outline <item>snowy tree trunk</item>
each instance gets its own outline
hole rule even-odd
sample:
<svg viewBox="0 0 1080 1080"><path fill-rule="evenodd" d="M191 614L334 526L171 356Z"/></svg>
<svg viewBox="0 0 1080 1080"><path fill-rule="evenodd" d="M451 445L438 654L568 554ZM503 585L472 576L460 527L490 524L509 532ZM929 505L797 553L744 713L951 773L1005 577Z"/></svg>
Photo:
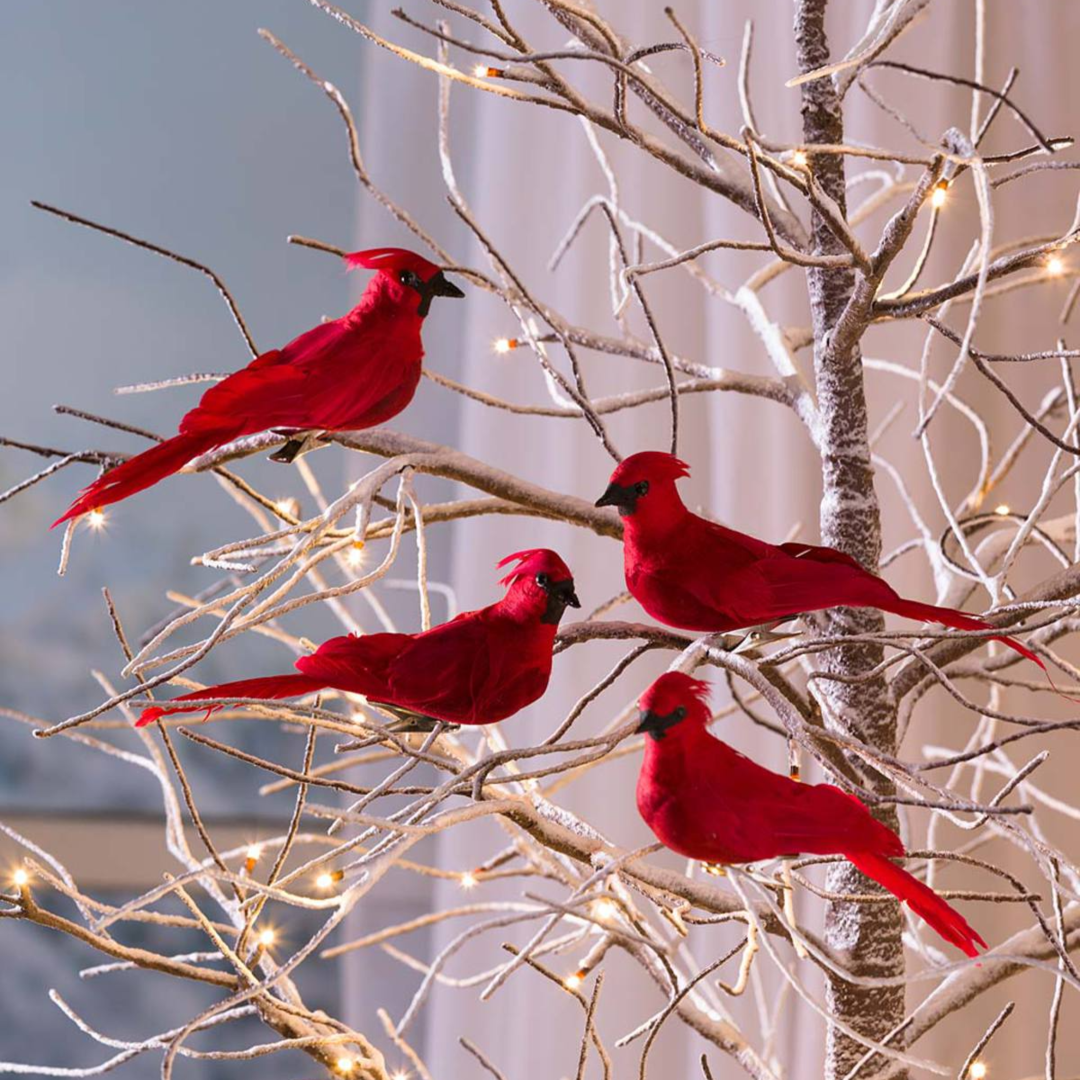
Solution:
<svg viewBox="0 0 1080 1080"><path fill-rule="evenodd" d="M850 554L876 572L881 552L880 515L871 466L860 341L865 322L837 333L838 324L854 299L855 274L851 268L808 268L807 273L815 341L814 352L816 387L819 402L823 488L820 516L821 542ZM901 976L904 962L901 940L902 914L898 905L832 902L826 912L826 942L857 977ZM827 725L892 754L896 748L896 711L884 677L853 683L822 681ZM828 1010L842 1022L876 1041L884 1038L904 1017L904 988L867 989L831 976L827 982ZM843 107L831 78L825 77L802 85L803 138L807 144L844 142ZM824 24L828 0L798 0L794 31L801 73L806 73L831 62ZM878 610L841 608L826 612L817 625L828 635L881 632L884 619ZM866 1054L866 1047L829 1026L825 1076L839 1080ZM876 644L833 650L824 664L829 671L844 676L859 675L882 661L882 651ZM813 172L823 189L846 214L844 156L812 155ZM845 861L830 867L826 886L838 894L863 894L880 889ZM820 214L812 213L812 240L814 255L843 255L846 249ZM869 785L884 793L892 792L889 782L853 761ZM889 806L875 815L895 830L896 811ZM904 1074L894 1066L891 1077Z"/></svg>

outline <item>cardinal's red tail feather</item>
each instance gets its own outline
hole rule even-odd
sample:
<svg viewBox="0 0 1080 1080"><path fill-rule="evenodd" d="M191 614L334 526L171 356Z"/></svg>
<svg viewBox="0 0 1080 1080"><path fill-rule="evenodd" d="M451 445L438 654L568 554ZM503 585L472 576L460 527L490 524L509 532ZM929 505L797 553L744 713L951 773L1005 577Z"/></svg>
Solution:
<svg viewBox="0 0 1080 1080"><path fill-rule="evenodd" d="M943 938L972 958L978 955L976 943L986 949L986 943L958 912L930 888L903 869L880 855L869 853L845 853L847 858L864 874L876 881L899 899L906 902L912 910L921 917Z"/></svg>
<svg viewBox="0 0 1080 1080"><path fill-rule="evenodd" d="M904 599L900 600L884 609L895 614L914 619L936 622L954 629L967 630L990 630L995 628L990 623L983 619L952 609ZM1006 645L1022 656L1032 661L1045 671L1045 664L1037 655L1017 640L1007 635L995 635L993 639Z"/></svg>
<svg viewBox="0 0 1080 1080"><path fill-rule="evenodd" d="M81 492L66 513L53 524L53 528L85 513L122 500L153 485L162 479L178 471L193 458L229 439L218 431L181 434L156 445L105 473Z"/></svg>
<svg viewBox="0 0 1080 1080"><path fill-rule="evenodd" d="M165 715L197 711L205 708L208 715L224 706L219 705L203 706L199 702L216 698L251 698L280 699L292 697L320 690L326 685L323 681L299 674L288 674L233 682L210 687L174 699L166 705L150 707L144 710L136 724L137 728L145 726Z"/></svg>

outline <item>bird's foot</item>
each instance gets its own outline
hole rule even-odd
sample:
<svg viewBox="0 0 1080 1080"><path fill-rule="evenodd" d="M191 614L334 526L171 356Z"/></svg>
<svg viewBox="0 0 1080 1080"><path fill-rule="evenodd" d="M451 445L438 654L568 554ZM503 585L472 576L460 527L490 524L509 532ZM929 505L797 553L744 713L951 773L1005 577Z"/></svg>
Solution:
<svg viewBox="0 0 1080 1080"><path fill-rule="evenodd" d="M290 464L304 454L325 445L321 432L317 431L296 432L289 430L284 431L273 429L274 433L289 436L288 441L281 447L269 456L269 460L279 463Z"/></svg>
<svg viewBox="0 0 1080 1080"><path fill-rule="evenodd" d="M725 877L728 875L726 869L722 864L702 862L701 865L705 873L712 876Z"/></svg>
<svg viewBox="0 0 1080 1080"><path fill-rule="evenodd" d="M429 733L435 729L436 725L441 725L444 731L455 731L460 729L460 725L445 722L424 714L418 713L390 704L371 700L370 704L398 718L386 727L396 734Z"/></svg>

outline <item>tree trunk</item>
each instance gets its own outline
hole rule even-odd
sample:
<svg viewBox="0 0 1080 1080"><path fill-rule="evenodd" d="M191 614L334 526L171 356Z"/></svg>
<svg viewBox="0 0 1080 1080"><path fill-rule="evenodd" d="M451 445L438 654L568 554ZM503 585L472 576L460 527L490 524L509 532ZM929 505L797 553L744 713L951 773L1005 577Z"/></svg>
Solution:
<svg viewBox="0 0 1080 1080"><path fill-rule="evenodd" d="M843 342L833 341L833 331L854 293L854 270L810 268L807 272L815 340L814 355L816 389L820 413L823 492L819 525L823 543L842 550L876 573L881 551L880 517L870 458L866 401L858 336L843 335ZM831 902L826 913L826 942L855 976L894 977L903 973L902 914L898 905ZM896 747L896 710L884 678L854 684L824 681L818 684L826 701L826 724L891 754ZM826 985L829 1011L847 1026L874 1040L881 1040L904 1018L904 988L867 989L829 975ZM842 106L830 77L802 84L803 137L806 143L842 143L844 135ZM797 0L794 30L800 70L806 73L831 61L825 27L827 0ZM831 635L880 632L884 619L877 610L842 608L823 614L818 623L820 633ZM866 1053L866 1047L830 1026L827 1043L825 1077L840 1080ZM844 156L819 154L810 156L810 167L821 186L846 214ZM860 675L882 659L881 648L861 645L830 651L824 669L845 676ZM829 869L826 886L836 893L855 894L881 890L844 861ZM843 254L847 251L821 216L812 214L812 240L814 254ZM883 777L853 760L867 785L888 794L892 787ZM892 807L874 814L893 829L898 823ZM901 1077L905 1070L894 1067L884 1075Z"/></svg>

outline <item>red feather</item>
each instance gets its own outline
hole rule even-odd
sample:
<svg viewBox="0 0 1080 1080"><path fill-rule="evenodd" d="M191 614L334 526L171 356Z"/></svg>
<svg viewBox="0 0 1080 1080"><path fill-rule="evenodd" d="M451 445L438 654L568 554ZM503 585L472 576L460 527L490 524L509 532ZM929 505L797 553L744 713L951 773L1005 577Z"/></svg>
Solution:
<svg viewBox="0 0 1080 1080"><path fill-rule="evenodd" d="M900 837L875 819L857 798L829 784L804 785L763 768L714 737L706 730L710 717L700 682L676 671L662 676L641 697L642 729L648 732L637 788L637 805L644 820L663 844L687 858L718 864L752 863L792 854L843 855L856 867L906 903L940 935L970 956L977 955L976 944L987 945L954 908L889 859L905 855Z"/></svg>
<svg viewBox="0 0 1080 1080"><path fill-rule="evenodd" d="M965 631L994 629L986 620L958 611L906 599L845 553L826 547L795 543L774 545L709 521L687 510L674 485L687 472L685 464L667 454L649 451L630 456L617 466L601 504L618 504L624 521L624 564L627 587L649 615L672 627L708 632L724 632L789 620L807 612L839 606L873 607L909 618L936 622ZM1046 670L1045 665L1031 650L1009 635L993 637Z"/></svg>
<svg viewBox="0 0 1080 1080"><path fill-rule="evenodd" d="M201 701L220 697L287 698L327 688L363 695L370 700L433 719L460 724L486 724L506 719L543 695L549 681L557 619L550 621L551 599L533 575L519 575L509 582L505 597L488 607L462 614L448 623L418 634L387 633L343 636L327 640L315 653L296 662L300 675L283 675L212 686L145 710L138 721L139 727L167 714L198 711ZM546 567L561 567L569 580L569 571L554 552L542 550L528 553Z"/></svg>
<svg viewBox="0 0 1080 1080"><path fill-rule="evenodd" d="M413 398L422 372L421 297L415 281L427 282L439 269L418 255L399 249L376 249L346 257L349 262L377 269L357 306L346 315L311 329L281 348L268 351L205 392L198 405L180 420L179 435L115 468L85 489L55 525L137 493L183 467L191 458L243 436L277 428L304 431L360 430L381 424L401 412ZM405 269L418 276L411 285L400 280L398 273Z"/></svg>

